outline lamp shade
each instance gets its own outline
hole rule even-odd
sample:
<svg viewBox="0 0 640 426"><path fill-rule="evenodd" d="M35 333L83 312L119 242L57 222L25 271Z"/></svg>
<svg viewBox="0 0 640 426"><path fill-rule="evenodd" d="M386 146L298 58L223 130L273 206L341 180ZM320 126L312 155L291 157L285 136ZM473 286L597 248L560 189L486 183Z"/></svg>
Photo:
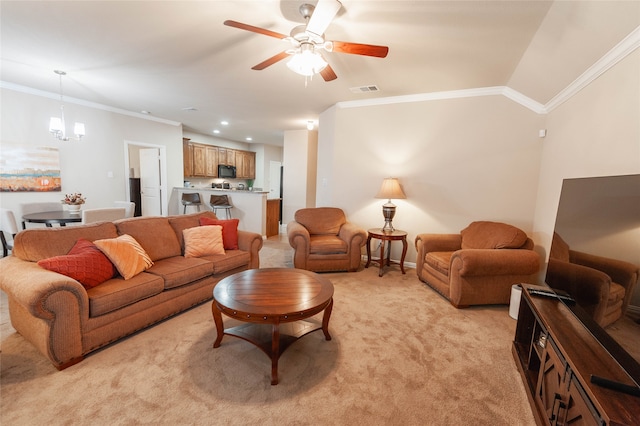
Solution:
<svg viewBox="0 0 640 426"><path fill-rule="evenodd" d="M400 186L399 182L397 178L385 178L380 189L375 198L386 199L406 199L406 196Z"/></svg>

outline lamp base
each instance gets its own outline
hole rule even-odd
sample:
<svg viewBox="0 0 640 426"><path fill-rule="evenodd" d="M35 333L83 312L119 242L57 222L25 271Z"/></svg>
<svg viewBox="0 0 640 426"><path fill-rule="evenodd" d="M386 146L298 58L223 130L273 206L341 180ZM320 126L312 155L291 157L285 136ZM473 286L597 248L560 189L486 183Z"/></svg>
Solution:
<svg viewBox="0 0 640 426"><path fill-rule="evenodd" d="M385 224L381 231L386 232L392 232L395 230L392 224L392 220L395 215L396 209L395 205L389 201L383 205L383 215L385 219Z"/></svg>

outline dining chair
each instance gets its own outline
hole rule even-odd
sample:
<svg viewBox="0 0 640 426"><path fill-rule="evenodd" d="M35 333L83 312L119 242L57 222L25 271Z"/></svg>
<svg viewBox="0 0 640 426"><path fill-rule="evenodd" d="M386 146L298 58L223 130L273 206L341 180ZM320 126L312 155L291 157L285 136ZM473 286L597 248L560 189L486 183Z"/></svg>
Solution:
<svg viewBox="0 0 640 426"><path fill-rule="evenodd" d="M13 247L13 239L19 231L17 223L14 214L12 210L2 208L0 211L0 241L2 242L3 252L3 257L7 257L9 252ZM6 239L10 236L10 240Z"/></svg>
<svg viewBox="0 0 640 426"><path fill-rule="evenodd" d="M181 203L184 205L183 214L186 214L186 210L187 206L196 206L199 212L200 210L200 205L202 204L199 193L183 193L182 196Z"/></svg>
<svg viewBox="0 0 640 426"><path fill-rule="evenodd" d="M125 218L126 216L126 209L123 207L115 207L111 208L84 209L82 209L82 224L86 224L95 222L106 221L113 221Z"/></svg>
<svg viewBox="0 0 640 426"><path fill-rule="evenodd" d="M231 212L230 211L233 207L227 195L211 195L209 204L213 211L217 217L217 209L221 209L225 211L225 217L230 220L231 216Z"/></svg>
<svg viewBox="0 0 640 426"><path fill-rule="evenodd" d="M120 207L125 208L125 217L129 218L134 216L135 208L136 206L134 202L124 201L114 201L114 207Z"/></svg>
<svg viewBox="0 0 640 426"><path fill-rule="evenodd" d="M33 202L31 203L23 203L20 205L21 209L21 213L20 217L27 214L43 212L52 211L57 211L63 209L63 204L59 202ZM26 229L26 225L25 221L22 221L22 229Z"/></svg>

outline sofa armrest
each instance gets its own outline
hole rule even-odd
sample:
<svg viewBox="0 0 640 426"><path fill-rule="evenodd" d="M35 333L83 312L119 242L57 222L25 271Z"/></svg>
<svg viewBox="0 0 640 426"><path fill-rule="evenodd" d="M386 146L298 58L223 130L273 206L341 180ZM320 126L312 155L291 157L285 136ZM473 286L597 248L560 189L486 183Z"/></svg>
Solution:
<svg viewBox="0 0 640 426"><path fill-rule="evenodd" d="M12 325L23 337L29 341L55 365L61 369L82 359L83 354L82 339L82 329L89 316L89 303L86 291L80 283L73 279L57 273L43 269L34 262L22 260L14 256L0 259L0 288L7 293L11 313L17 313L12 316Z"/></svg>
<svg viewBox="0 0 640 426"><path fill-rule="evenodd" d="M415 245L417 253L416 262L416 271L420 276L420 272L423 268L425 257L429 252L438 252L442 251L449 252L455 251L461 248L461 234L435 234L423 233L417 235L415 239Z"/></svg>
<svg viewBox="0 0 640 426"><path fill-rule="evenodd" d="M310 235L307 229L301 224L295 221L287 223L287 234L289 243L293 249L293 263L295 268L306 269L306 262L310 252Z"/></svg>
<svg viewBox="0 0 640 426"><path fill-rule="evenodd" d="M465 249L456 251L452 256L451 261L451 269L450 274L456 274L460 276L483 276L516 275L532 275L538 272L540 265L540 259L538 254L532 250L512 249Z"/></svg>
<svg viewBox="0 0 640 426"><path fill-rule="evenodd" d="M365 231L353 223L347 222L342 225L339 231L338 237L347 243L349 247L349 250L358 250L366 244L367 234Z"/></svg>
<svg viewBox="0 0 640 426"><path fill-rule="evenodd" d="M600 323L604 317L610 288L611 278L605 273L589 267L567 262L550 259L547 267L546 282L550 287L566 291L574 298L579 305L593 317L596 322Z"/></svg>
<svg viewBox="0 0 640 426"><path fill-rule="evenodd" d="M238 248L241 250L246 251L250 253L250 261L248 269L258 269L260 265L259 252L263 245L263 240L261 235L257 233L239 230L238 231Z"/></svg>

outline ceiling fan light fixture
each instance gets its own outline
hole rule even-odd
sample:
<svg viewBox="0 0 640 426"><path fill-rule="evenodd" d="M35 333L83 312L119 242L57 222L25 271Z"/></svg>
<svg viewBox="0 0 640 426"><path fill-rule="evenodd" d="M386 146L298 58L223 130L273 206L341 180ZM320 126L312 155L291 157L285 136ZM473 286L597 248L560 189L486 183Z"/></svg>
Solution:
<svg viewBox="0 0 640 426"><path fill-rule="evenodd" d="M300 47L299 52L295 53L287 63L288 68L297 73L304 76L312 76L323 70L328 64L318 52L315 52L313 44L308 43L303 43Z"/></svg>

